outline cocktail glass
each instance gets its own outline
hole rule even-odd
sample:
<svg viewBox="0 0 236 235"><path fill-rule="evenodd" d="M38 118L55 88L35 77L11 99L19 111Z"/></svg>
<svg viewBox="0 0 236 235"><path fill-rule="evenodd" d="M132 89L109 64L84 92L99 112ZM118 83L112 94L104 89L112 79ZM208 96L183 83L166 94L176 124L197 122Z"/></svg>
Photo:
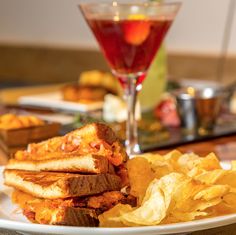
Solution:
<svg viewBox="0 0 236 235"><path fill-rule="evenodd" d="M126 130L126 149L128 154L132 155L140 153L140 147L138 143L137 125L135 117L135 112L137 92L141 90L143 81L150 65L165 36L179 9L181 3L158 3L152 2L136 3L132 2L128 3L120 3L115 1L108 3L101 2L87 3L82 3L79 6L87 22L96 38L113 74L118 78L125 91L125 95L127 103L128 110Z"/></svg>

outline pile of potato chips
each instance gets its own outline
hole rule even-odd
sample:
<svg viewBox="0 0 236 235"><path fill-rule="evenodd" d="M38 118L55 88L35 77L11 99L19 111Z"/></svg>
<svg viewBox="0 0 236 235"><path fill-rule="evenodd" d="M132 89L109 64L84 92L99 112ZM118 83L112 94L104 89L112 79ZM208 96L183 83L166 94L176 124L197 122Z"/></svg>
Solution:
<svg viewBox="0 0 236 235"><path fill-rule="evenodd" d="M163 156L156 154L148 154L140 155L132 159L127 162L127 167L130 180L130 193L138 198L138 203L137 207L133 208L129 205L125 205L119 204L108 211L99 216L100 226L106 227L142 226L174 223L188 221L232 213L236 213L236 162L232 162L231 170L223 170L215 154L211 153L205 157L200 157L194 153L188 154L183 154L175 150Z"/></svg>

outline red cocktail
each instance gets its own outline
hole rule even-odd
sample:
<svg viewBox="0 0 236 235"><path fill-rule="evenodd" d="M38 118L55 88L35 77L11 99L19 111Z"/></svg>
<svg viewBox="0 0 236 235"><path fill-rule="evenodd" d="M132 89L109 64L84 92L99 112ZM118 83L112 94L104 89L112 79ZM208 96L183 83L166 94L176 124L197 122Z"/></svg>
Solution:
<svg viewBox="0 0 236 235"><path fill-rule="evenodd" d="M140 151L137 139L137 130L134 113L135 113L136 94L138 89L140 90L140 85L144 79L147 71L171 24L181 4L177 3L162 4L154 3L120 3L114 2L112 3L87 3L80 5L81 9L103 52L110 66L113 73L120 81L125 89L128 106L127 135L126 145L128 154L134 154Z"/></svg>
<svg viewBox="0 0 236 235"><path fill-rule="evenodd" d="M145 73L150 64L166 33L172 22L172 19L161 19L151 20L147 19L139 20L132 19L116 21L103 19L88 19L88 22L102 49L104 54L112 69L115 73L122 74L137 73L141 72Z"/></svg>

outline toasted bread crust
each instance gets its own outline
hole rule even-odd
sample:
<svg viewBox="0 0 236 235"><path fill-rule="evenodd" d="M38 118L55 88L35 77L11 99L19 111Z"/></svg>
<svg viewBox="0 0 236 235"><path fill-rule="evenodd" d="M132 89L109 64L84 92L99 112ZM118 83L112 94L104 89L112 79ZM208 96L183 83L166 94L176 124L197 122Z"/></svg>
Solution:
<svg viewBox="0 0 236 235"><path fill-rule="evenodd" d="M59 225L80 226L91 227L97 227L99 223L97 213L95 209L83 208L78 208L68 207L63 211L62 212L63 216L62 216L60 221L56 221L50 224Z"/></svg>
<svg viewBox="0 0 236 235"><path fill-rule="evenodd" d="M104 124L98 123L93 123L85 126L81 128L71 132L64 136L60 137L55 137L46 141L36 144L29 144L26 151L18 151L15 155L15 159L20 160L32 160L36 161L50 159L63 158L68 155L82 155L91 154L100 155L107 158L112 164L117 166L121 164L127 160L127 155L124 148L115 135L111 128Z"/></svg>
<svg viewBox="0 0 236 235"><path fill-rule="evenodd" d="M37 197L42 198L55 199L59 198L78 197L98 194L107 191L120 190L121 186L121 181L119 177L115 175L111 174L86 175L72 174L68 173L40 172L31 172L27 171L6 169L4 172L5 182L6 185L14 187L22 191L30 194Z"/></svg>
<svg viewBox="0 0 236 235"><path fill-rule="evenodd" d="M13 169L33 171L52 171L59 172L90 173L94 174L103 173L114 173L114 167L109 163L108 159L101 156L94 155L88 154L89 155L77 156L65 156L65 158L49 159L36 161L32 160L24 160L10 159L7 165L6 164L6 169Z"/></svg>

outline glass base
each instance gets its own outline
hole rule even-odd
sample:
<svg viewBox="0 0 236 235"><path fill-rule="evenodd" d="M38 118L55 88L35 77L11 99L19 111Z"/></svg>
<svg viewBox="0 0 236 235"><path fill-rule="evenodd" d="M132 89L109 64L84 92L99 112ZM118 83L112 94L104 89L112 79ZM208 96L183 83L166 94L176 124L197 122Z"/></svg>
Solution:
<svg viewBox="0 0 236 235"><path fill-rule="evenodd" d="M130 145L127 140L125 143L126 147L126 151L129 157L129 159L130 159L136 156L137 155L141 154L141 150L139 144Z"/></svg>

